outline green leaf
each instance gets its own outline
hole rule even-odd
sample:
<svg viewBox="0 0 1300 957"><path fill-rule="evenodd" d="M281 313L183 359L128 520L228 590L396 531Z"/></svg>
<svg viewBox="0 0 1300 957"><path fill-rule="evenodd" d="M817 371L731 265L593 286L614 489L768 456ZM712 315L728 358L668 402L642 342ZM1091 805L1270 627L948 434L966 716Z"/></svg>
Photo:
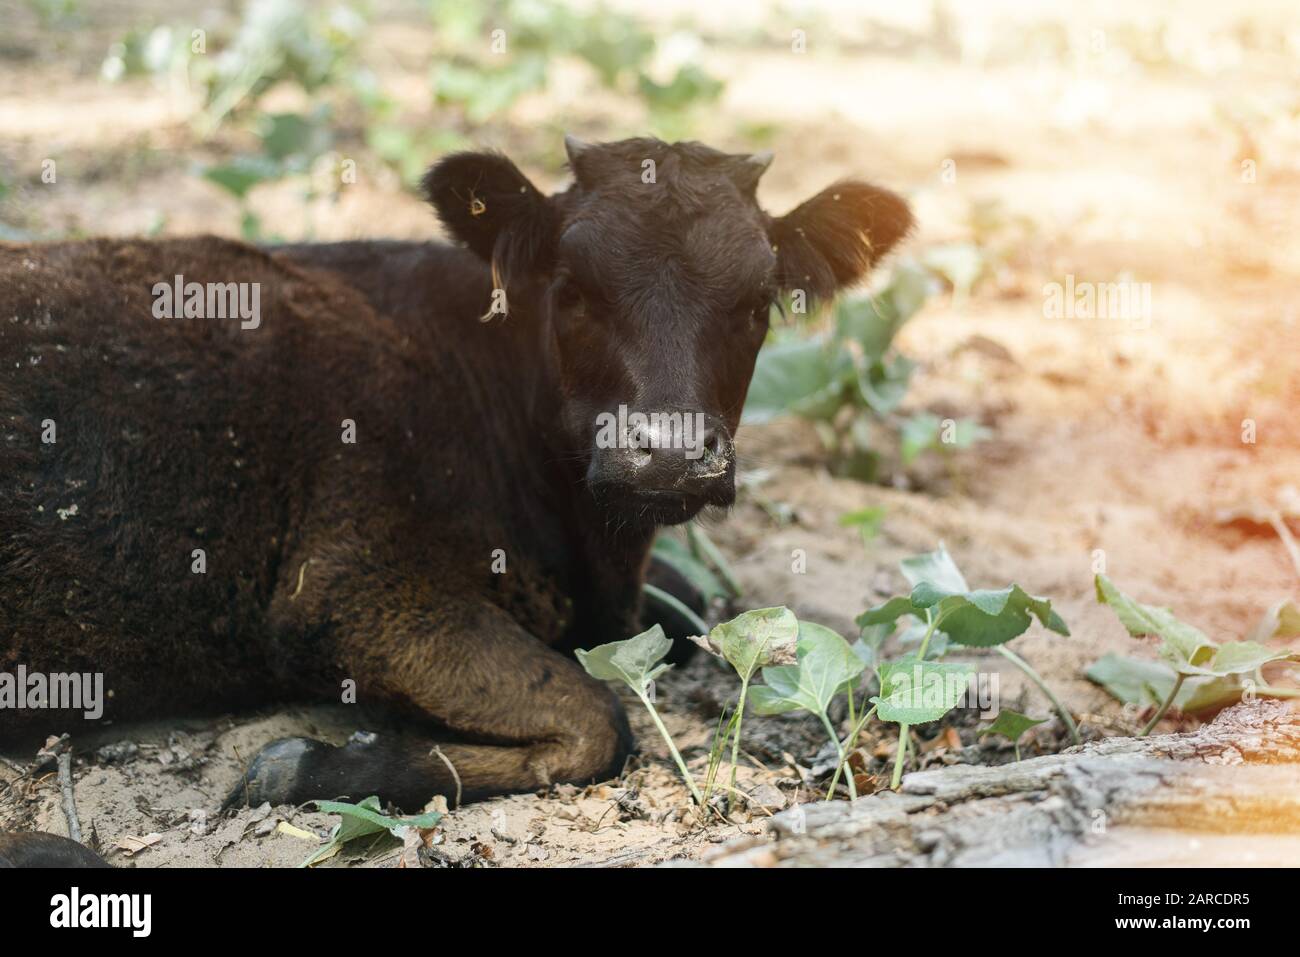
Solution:
<svg viewBox="0 0 1300 957"><path fill-rule="evenodd" d="M852 368L847 356L832 354L821 339L786 338L767 345L760 352L747 396L743 417L747 424L760 424L786 414L793 414L812 419L829 419L841 406L843 373Z"/></svg>
<svg viewBox="0 0 1300 957"><path fill-rule="evenodd" d="M913 361L904 356L895 356L890 359L883 359L870 362L856 362L854 366L859 394L866 405L879 415L884 416L893 411L905 397L912 373L916 367Z"/></svg>
<svg viewBox="0 0 1300 957"><path fill-rule="evenodd" d="M947 593L930 582L922 582L912 591L911 604L920 611L928 608L951 640L959 644L977 647L990 647L1008 642L1028 630L1035 616L1045 628L1067 636L1069 631L1063 620L1052 609L1049 599L1032 596L1016 585L1000 590L979 590L958 594Z"/></svg>
<svg viewBox="0 0 1300 957"><path fill-rule="evenodd" d="M865 543L877 536L886 513L886 509L882 506L864 508L841 516L837 522L843 527L858 527Z"/></svg>
<svg viewBox="0 0 1300 957"><path fill-rule="evenodd" d="M1289 598L1276 603L1267 610L1250 634L1249 640L1259 642L1300 637L1300 608Z"/></svg>
<svg viewBox="0 0 1300 957"><path fill-rule="evenodd" d="M716 99L721 94L724 84L712 77L692 63L680 67L670 82L662 85L643 73L638 77L638 93L654 110L680 110L697 102L708 102Z"/></svg>
<svg viewBox="0 0 1300 957"><path fill-rule="evenodd" d="M1098 603L1109 605L1130 634L1136 637L1151 635L1161 638L1163 642L1161 653L1181 671L1183 666L1191 668L1202 666L1214 656L1216 645L1201 631L1178 620L1167 608L1144 605L1134 601L1119 591L1105 575L1096 575L1095 582ZM1198 671L1185 671L1192 675Z"/></svg>
<svg viewBox="0 0 1300 957"><path fill-rule="evenodd" d="M834 311L835 333L838 338L858 343L865 358L871 362L880 361L889 349L899 326L892 317L885 317L877 307L876 300L869 296L850 296L837 299Z"/></svg>
<svg viewBox="0 0 1300 957"><path fill-rule="evenodd" d="M661 661L672 647L672 641L666 637L661 626L657 624L645 632L628 639L600 645L588 650L578 649L575 656L589 674L600 680L624 682L640 695L644 695L648 684L672 666Z"/></svg>
<svg viewBox="0 0 1300 957"><path fill-rule="evenodd" d="M901 631L898 637L899 644L906 646L919 646L923 640L928 627L925 621L913 618L909 624ZM949 648L951 642L946 633L941 630L936 629L931 636L925 657L929 660L938 660L944 657Z"/></svg>
<svg viewBox="0 0 1300 957"><path fill-rule="evenodd" d="M715 626L710 633L709 641L736 670L743 680L748 680L759 669L795 655L802 625L788 608L781 606L748 611L725 623Z"/></svg>
<svg viewBox="0 0 1300 957"><path fill-rule="evenodd" d="M904 466L910 465L923 452L937 445L942 421L938 416L930 413L919 413L904 421L900 434L900 459Z"/></svg>
<svg viewBox="0 0 1300 957"><path fill-rule="evenodd" d="M886 304L886 315L892 315L896 324L900 326L919 310L926 300L935 290L936 282L930 271L913 262L901 262L894 269L888 286L880 293Z"/></svg>
<svg viewBox="0 0 1300 957"><path fill-rule="evenodd" d="M895 661L882 664L880 670L881 694L870 699L877 707L877 715L882 721L911 725L922 724L940 719L957 705L965 695L973 666L966 664L920 661L911 655Z"/></svg>
<svg viewBox="0 0 1300 957"><path fill-rule="evenodd" d="M334 829L328 842L304 862L303 866L308 866L331 855L344 845L356 839L386 831L399 839L406 828L428 829L434 827L443 816L436 812L408 817L393 817L383 813L377 796L371 796L357 804L329 801L312 801L322 813L340 814L341 821Z"/></svg>
<svg viewBox="0 0 1300 957"><path fill-rule="evenodd" d="M279 178L282 173L280 166L269 158L252 156L237 157L229 163L203 169L202 176L231 193L236 198L243 199L252 188L261 183Z"/></svg>
<svg viewBox="0 0 1300 957"><path fill-rule="evenodd" d="M1093 664L1086 672L1088 679L1100 685L1121 702L1142 707L1158 707L1169 695L1177 678L1177 672L1164 662L1108 654ZM1195 676L1186 679L1173 703L1182 712L1192 714L1221 707L1239 701L1243 689L1236 677L1217 677Z"/></svg>
<svg viewBox="0 0 1300 957"><path fill-rule="evenodd" d="M855 653L841 636L832 630L810 622L800 622L796 665L765 667L762 674L765 684L750 689L749 698L757 714L773 714L803 709L823 716L833 697L862 673L867 663Z"/></svg>
<svg viewBox="0 0 1300 957"><path fill-rule="evenodd" d="M916 613L910 598L905 596L898 596L891 599L862 613L855 619L855 623L862 629L873 626L889 624L895 621L900 617Z"/></svg>
<svg viewBox="0 0 1300 957"><path fill-rule="evenodd" d="M687 524L686 532L691 554L699 561L703 562L717 574L730 596L740 598L742 589L725 557L698 521L693 521Z"/></svg>
<svg viewBox="0 0 1300 957"><path fill-rule="evenodd" d="M1225 643L1219 647L1210 661L1202 666L1192 666L1192 673L1219 676L1251 673L1269 662L1287 659L1291 656L1289 652L1277 651L1251 641Z"/></svg>
<svg viewBox="0 0 1300 957"><path fill-rule="evenodd" d="M331 144L331 135L325 111L309 116L291 113L268 114L263 117L260 135L264 152L275 161L284 161L296 156L308 161L327 151Z"/></svg>
<svg viewBox="0 0 1300 957"><path fill-rule="evenodd" d="M980 731L978 735L995 734L1003 736L1014 743L1019 741L1020 737L1031 728L1044 723L1050 719L1032 719L1025 715L1010 709L1001 709L993 723L987 728Z"/></svg>
<svg viewBox="0 0 1300 957"><path fill-rule="evenodd" d="M900 568L909 583L914 587L925 581L951 593L960 593L969 591L969 586L943 544L937 550L903 559L900 563Z"/></svg>
<svg viewBox="0 0 1300 957"><path fill-rule="evenodd" d="M726 598L730 592L712 569L696 558L687 545L668 531L656 536L652 551L654 556L675 570L709 601L715 598Z"/></svg>
<svg viewBox="0 0 1300 957"><path fill-rule="evenodd" d="M1096 582L1098 601L1111 606L1120 620L1133 636L1155 635L1163 639L1159 654L1183 675L1223 676L1249 673L1270 662L1291 657L1288 652L1272 650L1254 641L1232 642L1218 645L1197 629L1178 620L1168 609L1140 604L1125 596L1105 576L1097 575Z"/></svg>

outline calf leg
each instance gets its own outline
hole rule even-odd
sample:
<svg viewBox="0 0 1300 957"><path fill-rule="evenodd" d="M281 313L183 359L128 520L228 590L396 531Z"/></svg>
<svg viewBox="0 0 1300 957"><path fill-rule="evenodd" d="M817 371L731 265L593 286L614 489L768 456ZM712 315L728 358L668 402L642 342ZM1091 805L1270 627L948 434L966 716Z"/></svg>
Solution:
<svg viewBox="0 0 1300 957"><path fill-rule="evenodd" d="M466 801L566 782L588 782L617 776L633 744L622 705L608 687L590 677L574 662L536 640L503 611L492 606L451 601L427 612L409 612L379 621L383 632L371 631L366 620L352 624L338 651L344 674L357 682L358 699L411 707L451 729L462 742L437 745L432 739L381 736L372 742L333 747L306 739L282 739L259 752L226 804L293 803L339 797L357 801L373 795L408 810L420 808L435 794Z"/></svg>

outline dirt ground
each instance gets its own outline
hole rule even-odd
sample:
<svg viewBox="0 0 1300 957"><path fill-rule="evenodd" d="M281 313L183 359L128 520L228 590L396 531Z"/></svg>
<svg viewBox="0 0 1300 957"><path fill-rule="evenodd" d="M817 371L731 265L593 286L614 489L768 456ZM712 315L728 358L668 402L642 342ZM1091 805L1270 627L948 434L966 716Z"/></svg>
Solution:
<svg viewBox="0 0 1300 957"><path fill-rule="evenodd" d="M974 204L996 199L1011 227L993 279L969 296L932 299L902 332L900 348L921 363L906 408L980 419L994 437L970 450L928 460L884 487L830 477L810 426L790 420L740 432L742 500L707 524L744 586L743 606L782 605L851 636L854 616L902 586L896 560L944 541L975 587L1017 583L1052 600L1073 631L1068 639L1035 628L1014 646L1056 687L1090 736L1133 731L1137 719L1084 678L1083 670L1105 652L1146 653L1092 597L1092 574L1100 549L1109 576L1139 600L1168 606L1218 640L1240 639L1267 604L1297 593L1297 570L1272 531L1215 525L1216 510L1300 484L1300 158L1300 36L1285 4L1258 1L1229 5L1099 3L1069 18L1008 3L953 4L943 25L917 14L828 12L844 28L842 44L797 58L782 47L705 45L705 64L728 80L715 146L744 148L743 123L774 123L776 162L760 188L762 202L781 212L840 175L861 174L907 193L921 224L902 255L973 237ZM238 209L190 168L207 149L190 144L181 106L143 79L108 87L95 74L111 30L93 25L55 50L17 29L0 61L0 169L23 174L0 219L36 235L237 232ZM243 763L272 737L303 734L340 742L357 729L353 711L285 706L251 714L111 727L77 744L76 797L81 821L116 862L141 866L294 866L308 857L335 818L291 807L217 814ZM813 785L830 758L812 718L747 718L747 759L739 784L754 796L749 813L701 826L650 721L633 698L627 707L643 749L619 781L455 808L442 821L425 862L457 866L628 865L703 858L721 841L763 832L765 815L817 796ZM433 216L389 176L365 177L336 203L305 206L290 187L266 186L252 203L280 235L419 237L435 233ZM702 771L714 722L735 685L723 667L702 656L658 682L658 704L693 770ZM1043 285L1070 276L1099 283L1125 278L1152 284L1151 322L1044 318ZM53 772L20 775L34 756L9 753L0 765L0 826L67 832ZM946 728L924 727L923 762L1007 761L1009 750L977 741L974 714L961 712ZM397 17L374 31L397 73L420 70L421 30ZM613 137L638 133L602 98L574 99L571 126ZM1000 671L1003 704L1046 716L1047 704L996 656L977 657L981 671ZM839 516L873 504L887 509L880 536L867 545ZM863 782L885 770L895 744L867 733ZM340 855L324 865L395 866L399 848L382 848L365 857ZM55 155L68 173L46 191L29 173ZM1056 720L1033 731L1026 755L1061 744ZM109 3L96 22L128 8L146 20L163 5ZM792 571L793 550L807 551L806 573ZM563 177L553 169L529 171L552 185ZM522 103L510 122L527 125L530 105ZM667 18L694 5L672 4L654 15ZM1243 442L1243 421L1254 422L1255 442ZM748 5L727 6L742 21Z"/></svg>

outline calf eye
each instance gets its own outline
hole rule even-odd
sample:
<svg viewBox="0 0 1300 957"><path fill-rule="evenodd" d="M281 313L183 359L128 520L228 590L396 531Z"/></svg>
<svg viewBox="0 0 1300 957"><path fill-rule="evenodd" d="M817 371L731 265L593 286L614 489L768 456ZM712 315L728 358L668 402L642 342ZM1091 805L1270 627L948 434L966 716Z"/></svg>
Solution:
<svg viewBox="0 0 1300 957"><path fill-rule="evenodd" d="M559 307L565 311L581 316L586 314L586 300L576 282L569 278L565 278L561 283L556 294L556 300Z"/></svg>
<svg viewBox="0 0 1300 957"><path fill-rule="evenodd" d="M770 321L770 315L773 308L781 309L779 295L775 289L763 289L756 298L752 313L752 320L759 324L764 324Z"/></svg>

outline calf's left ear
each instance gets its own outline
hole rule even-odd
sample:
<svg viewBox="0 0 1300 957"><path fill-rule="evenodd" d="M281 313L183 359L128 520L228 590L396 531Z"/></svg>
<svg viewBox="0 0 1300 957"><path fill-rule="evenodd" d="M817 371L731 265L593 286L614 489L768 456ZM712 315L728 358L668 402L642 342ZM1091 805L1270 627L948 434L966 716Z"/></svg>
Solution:
<svg viewBox="0 0 1300 957"><path fill-rule="evenodd" d="M812 298L822 300L832 298L838 290L863 278L910 230L914 221L907 202L890 191L861 182L845 181L828 188L781 217L773 220L770 235L778 260L778 282L783 290L802 289Z"/></svg>
<svg viewBox="0 0 1300 957"><path fill-rule="evenodd" d="M449 155L431 167L422 180L422 189L448 231L492 266L495 285L503 289L512 278L551 267L556 221L551 203L510 160L501 154L490 152L462 152Z"/></svg>

